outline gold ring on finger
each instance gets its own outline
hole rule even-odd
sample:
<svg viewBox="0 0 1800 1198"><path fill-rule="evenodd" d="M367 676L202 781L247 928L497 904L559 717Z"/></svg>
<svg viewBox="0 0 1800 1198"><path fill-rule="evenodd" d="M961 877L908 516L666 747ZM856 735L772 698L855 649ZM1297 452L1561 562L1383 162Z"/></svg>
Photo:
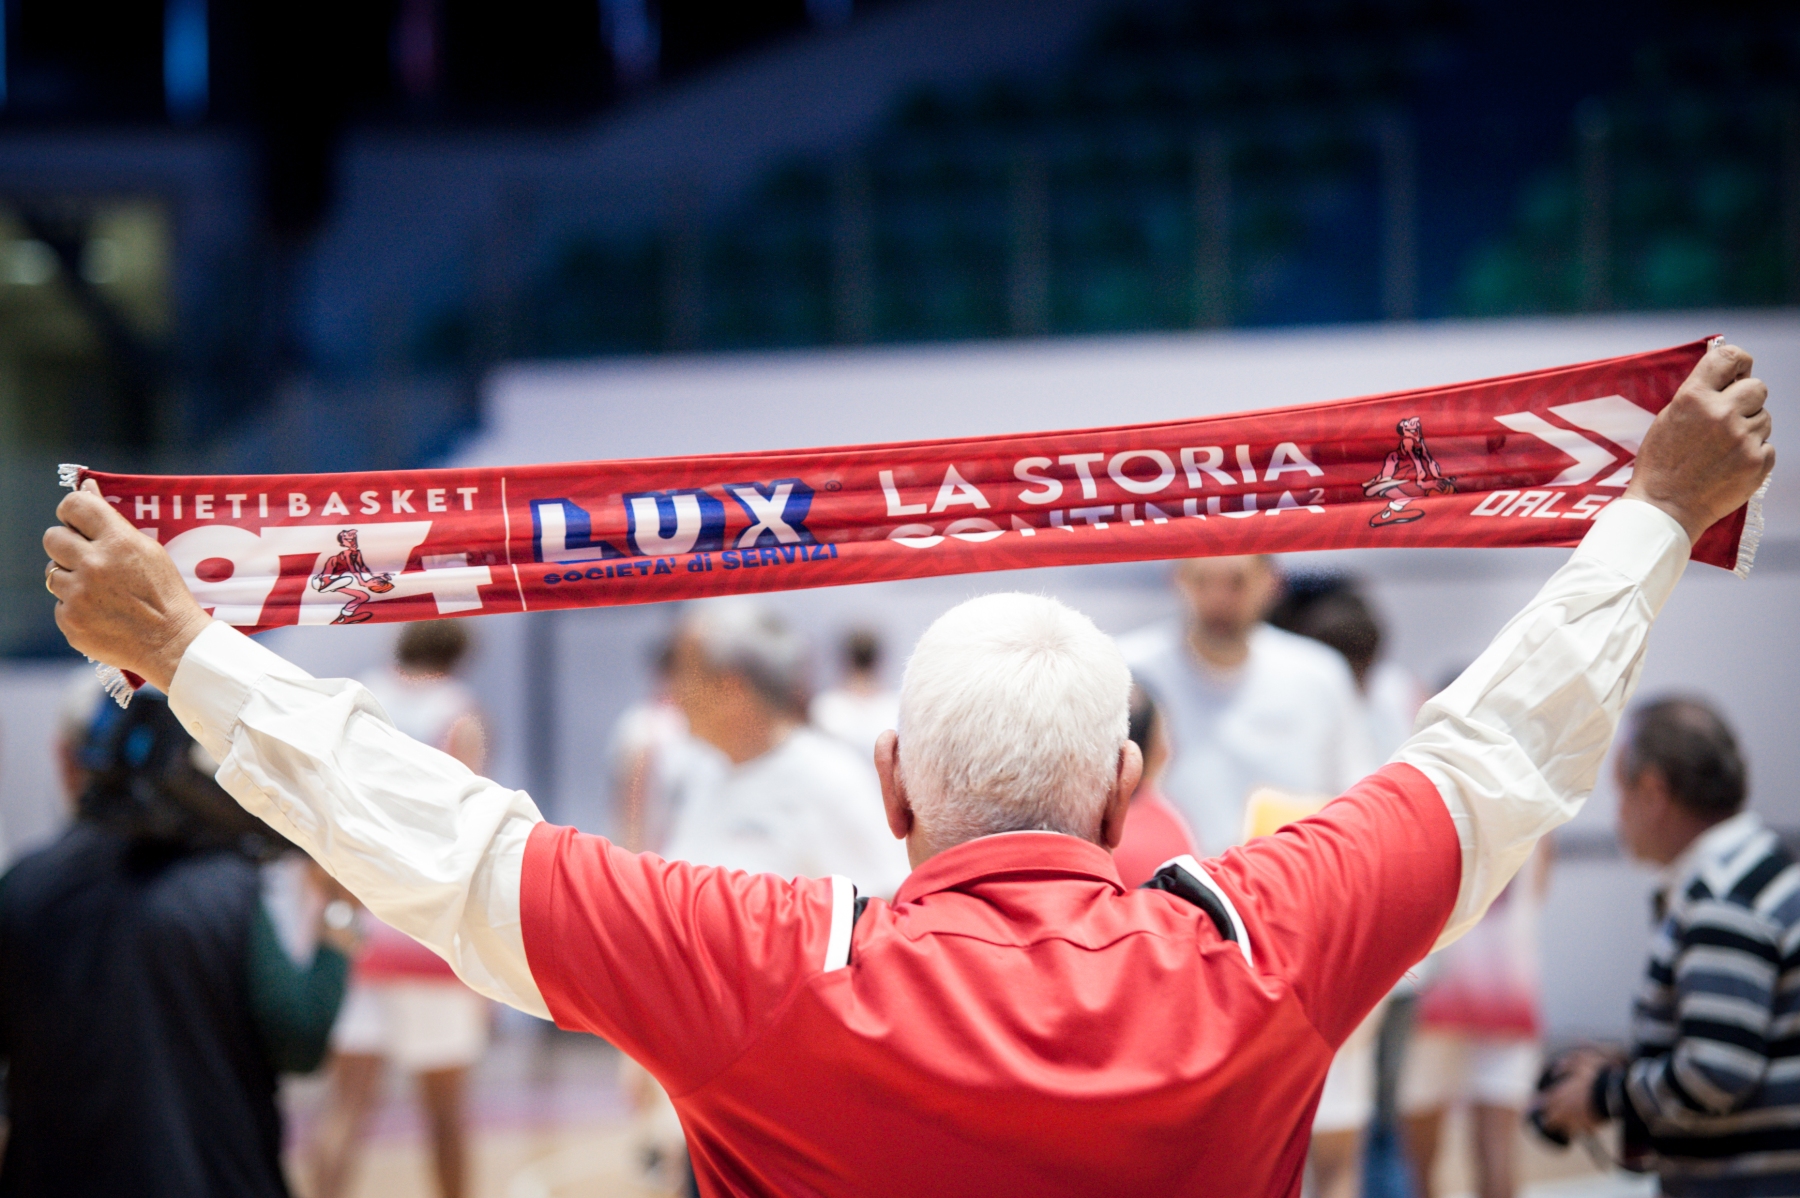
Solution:
<svg viewBox="0 0 1800 1198"><path fill-rule="evenodd" d="M47 566L45 572L45 582L46 590L54 595L55 593L51 585L52 579L55 572L64 568L54 561L51 561Z"/></svg>

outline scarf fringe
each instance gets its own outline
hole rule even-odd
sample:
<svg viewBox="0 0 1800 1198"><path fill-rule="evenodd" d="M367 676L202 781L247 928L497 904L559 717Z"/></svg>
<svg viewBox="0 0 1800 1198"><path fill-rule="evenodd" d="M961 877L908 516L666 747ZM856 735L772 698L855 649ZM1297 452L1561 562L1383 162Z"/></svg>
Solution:
<svg viewBox="0 0 1800 1198"><path fill-rule="evenodd" d="M89 657L88 661L94 666L96 676L106 694L112 698L120 708L127 708L136 689L122 670ZM88 470L83 464L63 463L58 466L58 485L72 491L77 489Z"/></svg>
<svg viewBox="0 0 1800 1198"><path fill-rule="evenodd" d="M1736 564L1733 571L1739 578L1748 578L1754 565L1755 557L1765 530L1763 501L1772 479L1772 473L1748 501L1744 526L1740 535Z"/></svg>

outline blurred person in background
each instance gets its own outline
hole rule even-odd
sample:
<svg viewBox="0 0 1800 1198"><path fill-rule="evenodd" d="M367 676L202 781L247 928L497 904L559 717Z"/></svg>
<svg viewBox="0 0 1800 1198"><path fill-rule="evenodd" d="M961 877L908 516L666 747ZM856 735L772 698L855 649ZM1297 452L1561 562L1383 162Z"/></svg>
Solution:
<svg viewBox="0 0 1800 1198"><path fill-rule="evenodd" d="M863 757L839 741L806 725L800 718L807 666L804 640L773 612L747 600L700 605L683 623L674 648L673 692L694 736L717 751L687 774L667 857L784 877L844 875L866 895L890 896L910 870L904 848L889 834L876 780Z"/></svg>
<svg viewBox="0 0 1800 1198"><path fill-rule="evenodd" d="M1800 863L1753 811L1746 810L1748 769L1730 726L1712 706L1696 698L1672 697L1644 703L1631 713L1615 759L1618 837L1630 856L1662 869L1652 905L1654 931L1649 962L1633 1006L1631 1049L1623 1057L1584 1046L1552 1062L1533 1115L1542 1128L1567 1136L1589 1135L1611 1121L1620 1122L1625 1165L1657 1173L1662 1194L1685 1198L1741 1198L1800 1194L1800 986Z"/></svg>
<svg viewBox="0 0 1800 1198"><path fill-rule="evenodd" d="M1120 637L1119 645L1138 682L1150 693L1163 715L1172 753L1163 788L1194 829L1205 854L1219 854L1245 840L1251 818L1247 805L1256 791L1305 799L1338 794L1379 765L1351 671L1340 654L1315 641L1275 627L1265 621L1282 595L1282 581L1270 556L1194 558L1177 564L1174 577L1185 615ZM1373 1026L1365 1023L1334 1059L1314 1121L1309 1164L1317 1191L1326 1198L1352 1198L1358 1191L1361 1137L1374 1111Z"/></svg>
<svg viewBox="0 0 1800 1198"><path fill-rule="evenodd" d="M1385 761L1413 731L1414 721L1427 695L1418 679L1403 666L1382 654L1385 633L1372 605L1351 577L1331 572L1290 578L1285 596L1270 617L1271 625L1316 641L1337 651L1349 668L1369 750L1376 759Z"/></svg>
<svg viewBox="0 0 1800 1198"><path fill-rule="evenodd" d="M1177 564L1174 577L1185 615L1121 637L1119 643L1136 678L1155 700L1169 732L1171 759L1162 788L1188 820L1206 854L1219 854L1244 839L1246 801L1253 790L1264 785L1293 794L1337 794L1381 763L1368 741L1351 673L1340 655L1311 640L1272 627L1264 620L1279 596L1282 584L1271 559L1265 556L1191 559Z"/></svg>
<svg viewBox="0 0 1800 1198"><path fill-rule="evenodd" d="M614 805L621 831L620 842L635 851L662 852L672 825L681 779L695 756L686 718L671 694L675 646L672 638L659 644L654 655L654 689L650 696L626 709L615 722L608 741Z"/></svg>
<svg viewBox="0 0 1800 1198"><path fill-rule="evenodd" d="M1122 838L1112 857L1126 888L1137 888L1149 880L1164 863L1182 855L1199 856L1186 820L1161 792L1159 782L1169 758L1166 730L1153 700L1141 686L1134 684L1131 692L1127 738L1137 745L1144 761L1141 781L1132 797Z"/></svg>
<svg viewBox="0 0 1800 1198"><path fill-rule="evenodd" d="M810 719L816 727L848 745L872 763L874 746L881 733L898 726L899 693L884 686L881 677L882 646L879 636L871 629L856 629L846 635L840 648L844 674L839 686L816 695L810 707Z"/></svg>
<svg viewBox="0 0 1800 1198"><path fill-rule="evenodd" d="M1529 1104L1541 1064L1540 918L1553 851L1547 837L1475 927L1462 939L1438 953L1414 1006L1415 1028L1404 1057L1397 1098L1416 1196L1437 1198L1434 1176L1445 1116L1456 1107L1468 1111L1469 1141L1478 1198L1511 1198L1517 1191L1517 1154L1521 1116Z"/></svg>
<svg viewBox="0 0 1800 1198"><path fill-rule="evenodd" d="M342 996L355 936L352 902L321 871L313 874L324 888L303 960L291 958L267 906L260 867L288 846L212 780L216 765L183 729L160 694L145 689L123 711L110 702L78 705L92 716L76 760L83 781L75 822L53 845L23 858L0 881L0 1057L6 1064L10 1133L0 1171L0 1195L280 1197L288 1193L281 1170L277 1075L317 1068ZM65 722L58 737L67 744L73 729Z"/></svg>
<svg viewBox="0 0 1800 1198"><path fill-rule="evenodd" d="M468 1192L467 1078L487 1049L492 1014L488 1002L460 983L445 960L409 936L366 916L366 939L355 963L349 992L332 1035L331 1089L313 1144L313 1198L339 1198L348 1190L369 1118L379 1098L387 1062L416 1077L430 1135L434 1173L442 1198L460 1198ZM438 620L406 624L399 635L395 662L360 679L395 724L411 737L446 752L476 774L485 767L486 736L473 692L454 676L470 648L469 634L461 621Z"/></svg>

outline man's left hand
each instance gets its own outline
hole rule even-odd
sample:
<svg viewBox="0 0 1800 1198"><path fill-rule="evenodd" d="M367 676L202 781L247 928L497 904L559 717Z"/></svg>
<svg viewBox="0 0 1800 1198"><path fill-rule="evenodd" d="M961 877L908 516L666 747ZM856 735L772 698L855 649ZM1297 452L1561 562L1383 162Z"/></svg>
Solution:
<svg viewBox="0 0 1800 1198"><path fill-rule="evenodd" d="M1595 1049L1577 1049L1563 1058L1563 1076L1538 1097L1534 1108L1541 1113L1541 1120L1546 1129L1572 1136L1583 1135L1597 1130L1604 1122L1593 1109L1593 1092L1596 1079L1609 1063L1608 1058Z"/></svg>

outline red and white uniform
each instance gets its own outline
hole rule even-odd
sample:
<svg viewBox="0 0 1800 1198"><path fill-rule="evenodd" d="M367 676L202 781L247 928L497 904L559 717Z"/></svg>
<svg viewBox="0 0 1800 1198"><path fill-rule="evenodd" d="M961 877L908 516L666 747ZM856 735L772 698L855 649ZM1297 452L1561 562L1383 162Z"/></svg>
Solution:
<svg viewBox="0 0 1800 1198"><path fill-rule="evenodd" d="M219 623L190 646L170 690L172 707L221 764L218 780L242 802L317 857L381 917L441 951L470 985L502 1001L608 1036L664 1082L683 1117L706 1194L1111 1194L1149 1188L1215 1196L1297 1195L1311 1114L1334 1049L1417 958L1472 926L1545 832L1570 818L1587 796L1637 678L1649 626L1682 572L1690 547L1680 527L1654 507L1620 499L1605 509L1580 549L1462 677L1430 704L1394 762L1313 817L1203 864L1232 913L1233 943L1196 906L1169 894L1125 891L1100 847L1047 832L986 837L937 854L853 925L853 890L843 879L779 879L632 855L598 838L544 824L527 795L499 787L394 729L355 682L316 680Z"/></svg>

